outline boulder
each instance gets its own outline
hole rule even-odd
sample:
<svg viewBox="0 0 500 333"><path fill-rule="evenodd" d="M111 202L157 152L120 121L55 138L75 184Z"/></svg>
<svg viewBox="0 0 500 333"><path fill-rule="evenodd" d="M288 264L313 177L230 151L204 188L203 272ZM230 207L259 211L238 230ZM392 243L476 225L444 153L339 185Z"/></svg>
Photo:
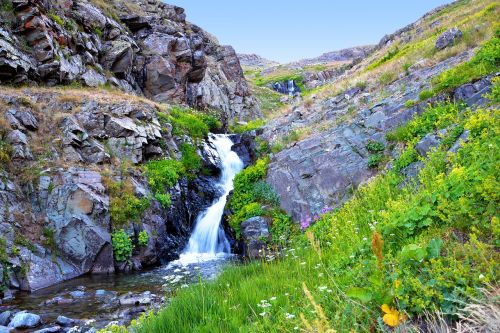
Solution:
<svg viewBox="0 0 500 333"><path fill-rule="evenodd" d="M266 248L267 242L270 236L269 229L269 222L266 218L259 216L248 219L240 224L240 233L243 240L246 246L246 250L245 253L247 257L252 258L259 258L263 256Z"/></svg>
<svg viewBox="0 0 500 333"><path fill-rule="evenodd" d="M439 36L436 41L435 47L437 50L441 50L453 45L461 38L463 34L462 31L455 27L453 28L448 30Z"/></svg>
<svg viewBox="0 0 500 333"><path fill-rule="evenodd" d="M51 326L53 327L44 328L40 330L35 331L32 333L56 333L61 332L62 328L59 326Z"/></svg>
<svg viewBox="0 0 500 333"><path fill-rule="evenodd" d="M38 315L30 313L24 311L18 313L13 317L8 326L9 328L20 329L27 329L36 327L40 325L41 323L41 319Z"/></svg>
<svg viewBox="0 0 500 333"><path fill-rule="evenodd" d="M5 326L9 324L11 318L13 313L11 313L13 312L8 310L1 313L0 314L0 326Z"/></svg>
<svg viewBox="0 0 500 333"><path fill-rule="evenodd" d="M59 325L63 327L67 327L72 326L78 323L78 321L74 319L72 319L61 315L57 317L56 322Z"/></svg>
<svg viewBox="0 0 500 333"><path fill-rule="evenodd" d="M441 141L441 137L440 136L433 133L429 133L424 137L416 144L415 148L420 155L424 157L426 157L432 148L438 147Z"/></svg>

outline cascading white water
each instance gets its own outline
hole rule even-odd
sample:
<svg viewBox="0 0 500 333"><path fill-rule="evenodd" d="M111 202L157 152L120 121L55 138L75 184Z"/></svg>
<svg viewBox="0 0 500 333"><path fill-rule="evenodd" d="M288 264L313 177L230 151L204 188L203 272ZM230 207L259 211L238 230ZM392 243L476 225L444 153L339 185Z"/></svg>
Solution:
<svg viewBox="0 0 500 333"><path fill-rule="evenodd" d="M211 135L210 140L217 152L221 162L221 176L218 184L223 190L223 195L219 198L207 209L197 217L195 228L190 238L187 246L180 257L179 262L186 263L213 259L217 257L221 254L230 252L230 245L220 224L229 192L233 189L233 181L236 174L243 169L243 163L236 153L231 150L233 143L226 135Z"/></svg>

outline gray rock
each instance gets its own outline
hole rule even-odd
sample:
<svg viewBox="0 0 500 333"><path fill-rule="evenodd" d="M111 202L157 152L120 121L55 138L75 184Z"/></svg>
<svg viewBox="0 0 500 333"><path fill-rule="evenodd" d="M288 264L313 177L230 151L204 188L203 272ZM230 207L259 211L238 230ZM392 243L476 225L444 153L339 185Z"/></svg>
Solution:
<svg viewBox="0 0 500 333"><path fill-rule="evenodd" d="M41 324L41 319L38 315L30 313L24 311L16 314L10 322L8 326L10 328L21 329L32 328L36 327Z"/></svg>
<svg viewBox="0 0 500 333"><path fill-rule="evenodd" d="M421 156L426 157L432 148L434 148L438 147L441 141L441 137L440 136L433 133L429 133L417 143L415 147L417 151Z"/></svg>
<svg viewBox="0 0 500 333"><path fill-rule="evenodd" d="M38 330L32 333L54 333L61 332L62 328L59 326L51 326L53 327L44 328L40 330Z"/></svg>
<svg viewBox="0 0 500 333"><path fill-rule="evenodd" d="M365 127L370 127L375 128L380 126L387 118L387 116L382 111L378 111L374 113L367 118L364 123L365 125Z"/></svg>
<svg viewBox="0 0 500 333"><path fill-rule="evenodd" d="M145 292L141 294L132 294L131 292L125 295L124 295L119 298L120 305L125 306L130 306L147 305L151 304L152 301L150 292Z"/></svg>
<svg viewBox="0 0 500 333"><path fill-rule="evenodd" d="M11 316L13 315L12 311L5 311L1 313L0 314L0 326L5 326L9 324Z"/></svg>
<svg viewBox="0 0 500 333"><path fill-rule="evenodd" d="M455 27L453 28L448 30L439 36L436 41L435 47L437 50L441 50L450 46L454 45L462 36L462 31Z"/></svg>
<svg viewBox="0 0 500 333"><path fill-rule="evenodd" d="M71 326L75 325L78 321L74 319L72 319L61 315L57 317L56 322L59 325L65 327Z"/></svg>
<svg viewBox="0 0 500 333"><path fill-rule="evenodd" d="M248 219L241 224L240 229L241 236L246 245L246 255L250 258L259 258L263 256L263 252L262 252L265 248L270 235L269 230L269 222L266 218L259 216Z"/></svg>

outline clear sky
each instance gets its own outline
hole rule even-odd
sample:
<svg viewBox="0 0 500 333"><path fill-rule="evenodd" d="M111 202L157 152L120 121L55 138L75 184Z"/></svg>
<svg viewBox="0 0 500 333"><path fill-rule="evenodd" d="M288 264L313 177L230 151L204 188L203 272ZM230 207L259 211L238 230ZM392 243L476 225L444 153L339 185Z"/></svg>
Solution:
<svg viewBox="0 0 500 333"><path fill-rule="evenodd" d="M272 60L287 62L317 56L323 53L357 45L375 44L386 34L394 31L414 21L433 8L452 1L439 0L295 0L166 0L165 2L185 8L188 20L216 36L221 43L234 46L238 53L255 53Z"/></svg>

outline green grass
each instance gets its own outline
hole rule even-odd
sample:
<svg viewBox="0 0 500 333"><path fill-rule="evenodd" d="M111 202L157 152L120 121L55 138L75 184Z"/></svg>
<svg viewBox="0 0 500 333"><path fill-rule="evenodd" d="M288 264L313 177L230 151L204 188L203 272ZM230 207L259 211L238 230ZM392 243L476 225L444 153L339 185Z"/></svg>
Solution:
<svg viewBox="0 0 500 333"><path fill-rule="evenodd" d="M498 283L500 234L499 222L498 169L500 162L500 110L480 110L473 112L462 110L454 116L456 124L470 131L469 141L455 154L447 153L448 143L429 155L418 177L419 187L409 184L401 186L402 176L395 170L381 174L366 185L358 189L353 197L337 210L322 215L309 230L309 237L298 236L290 247L283 249L283 255L270 262L256 262L243 266L228 267L216 281L203 282L178 291L168 306L156 314L150 314L134 324L137 332L293 332L295 327L305 329L301 314L311 323L320 316L318 308L328 317L313 326L330 327L340 332L364 332L389 330L383 323L381 305L387 304L413 319L427 311L441 310L449 318L472 297L481 297L480 287ZM408 147L425 132L444 126L446 115L432 119L433 110L429 109L420 120L414 119L423 129L408 131L402 140ZM251 192L250 182L261 178L266 165L264 161L239 180L246 193ZM244 195L237 203L242 207L249 198ZM457 106L437 106L442 111Z"/></svg>
<svg viewBox="0 0 500 333"><path fill-rule="evenodd" d="M279 101L283 96L282 94L278 93L271 89L266 87L260 87L253 85L252 88L252 93L254 97L258 100L262 113L266 116L270 114L274 111L281 109L285 104Z"/></svg>
<svg viewBox="0 0 500 333"><path fill-rule="evenodd" d="M442 73L434 79L432 81L433 86L432 95L435 95L443 91L450 91L455 88L468 82L479 79L484 76L496 72L500 70L500 38L497 36L483 45L472 59L464 63Z"/></svg>

